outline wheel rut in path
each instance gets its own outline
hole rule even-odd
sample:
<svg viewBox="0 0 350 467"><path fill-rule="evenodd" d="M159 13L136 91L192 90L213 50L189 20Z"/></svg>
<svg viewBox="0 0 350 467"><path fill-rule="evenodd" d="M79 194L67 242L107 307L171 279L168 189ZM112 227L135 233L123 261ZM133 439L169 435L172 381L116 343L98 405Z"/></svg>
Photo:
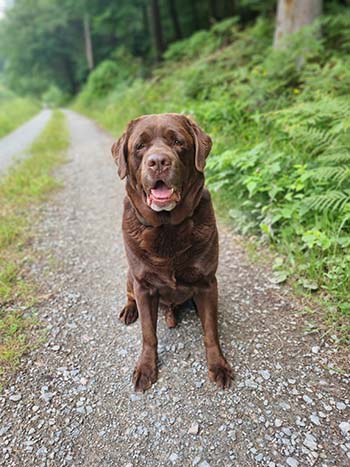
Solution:
<svg viewBox="0 0 350 467"><path fill-rule="evenodd" d="M30 120L15 130L11 133L0 139L0 176L7 172L8 169L18 160L25 158L28 154L27 150L39 135L44 128L50 117L52 112L48 109L45 109Z"/></svg>

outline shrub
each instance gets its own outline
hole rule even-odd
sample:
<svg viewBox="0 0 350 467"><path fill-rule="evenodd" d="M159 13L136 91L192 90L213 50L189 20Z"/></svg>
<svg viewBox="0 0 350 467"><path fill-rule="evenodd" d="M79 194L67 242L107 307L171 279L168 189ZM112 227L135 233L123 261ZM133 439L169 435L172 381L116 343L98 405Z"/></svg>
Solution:
<svg viewBox="0 0 350 467"><path fill-rule="evenodd" d="M47 90L42 96L42 102L46 105L53 108L58 107L64 104L68 100L68 96L63 93L61 89L54 85L51 85Z"/></svg>
<svg viewBox="0 0 350 467"><path fill-rule="evenodd" d="M102 61L90 74L86 85L82 93L82 97L87 103L95 98L100 98L105 96L119 85L123 85L136 79L140 75L141 67L139 60L135 58L123 48L119 48L114 52L113 59Z"/></svg>

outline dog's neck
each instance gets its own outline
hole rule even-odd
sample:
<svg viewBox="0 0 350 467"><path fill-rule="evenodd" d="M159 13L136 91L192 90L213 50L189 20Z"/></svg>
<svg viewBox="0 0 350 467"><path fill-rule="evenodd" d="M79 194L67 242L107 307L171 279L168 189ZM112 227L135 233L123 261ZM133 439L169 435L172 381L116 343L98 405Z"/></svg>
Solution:
<svg viewBox="0 0 350 467"><path fill-rule="evenodd" d="M195 184L190 185L189 189L183 193L180 203L171 211L163 211L157 212L152 210L143 200L143 192L134 188L128 179L126 183L126 190L128 198L135 213L136 217L140 223L147 227L159 227L162 225L180 225L187 219L192 217L201 200L204 184L204 176L197 180Z"/></svg>

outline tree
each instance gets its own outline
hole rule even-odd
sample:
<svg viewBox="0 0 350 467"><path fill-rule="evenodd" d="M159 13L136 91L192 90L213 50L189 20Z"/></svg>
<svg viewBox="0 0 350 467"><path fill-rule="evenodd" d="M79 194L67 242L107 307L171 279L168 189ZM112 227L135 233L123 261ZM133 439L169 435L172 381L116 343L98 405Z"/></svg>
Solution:
<svg viewBox="0 0 350 467"><path fill-rule="evenodd" d="M311 24L322 12L322 0L278 0L276 26L274 40L274 47L279 48L283 47L284 37L296 32L300 30L304 26Z"/></svg>
<svg viewBox="0 0 350 467"><path fill-rule="evenodd" d="M39 95L47 89L51 84L55 84L65 92L76 93L79 88L79 82L86 72L86 64L84 55L82 51L83 47L82 35L82 23L69 19L69 13L57 3L34 0L18 0L8 12L6 18L1 21L0 40L0 51L5 63L5 74L7 78L7 84L20 93L31 93Z"/></svg>
<svg viewBox="0 0 350 467"><path fill-rule="evenodd" d="M94 64L93 49L91 35L90 19L90 15L86 12L84 15L83 23L84 25L85 48L85 50L88 67L90 71L94 68Z"/></svg>
<svg viewBox="0 0 350 467"><path fill-rule="evenodd" d="M169 13L172 21L175 34L175 39L178 40L182 38L182 35L180 23L175 0L167 0L168 2Z"/></svg>
<svg viewBox="0 0 350 467"><path fill-rule="evenodd" d="M165 45L164 41L163 34L159 4L158 0L150 0L150 10L149 10L152 29L153 38L154 42L154 46L156 54L156 61L162 61L162 55L165 50Z"/></svg>

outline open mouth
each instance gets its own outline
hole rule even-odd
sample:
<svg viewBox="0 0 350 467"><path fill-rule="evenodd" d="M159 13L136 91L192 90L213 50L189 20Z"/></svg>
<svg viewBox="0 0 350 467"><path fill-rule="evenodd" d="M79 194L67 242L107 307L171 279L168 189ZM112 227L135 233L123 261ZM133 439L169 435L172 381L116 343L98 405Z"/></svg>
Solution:
<svg viewBox="0 0 350 467"><path fill-rule="evenodd" d="M171 211L175 206L179 199L179 196L174 189L169 187L162 181L158 180L150 190L147 196L147 203L152 209L157 211L164 210Z"/></svg>

